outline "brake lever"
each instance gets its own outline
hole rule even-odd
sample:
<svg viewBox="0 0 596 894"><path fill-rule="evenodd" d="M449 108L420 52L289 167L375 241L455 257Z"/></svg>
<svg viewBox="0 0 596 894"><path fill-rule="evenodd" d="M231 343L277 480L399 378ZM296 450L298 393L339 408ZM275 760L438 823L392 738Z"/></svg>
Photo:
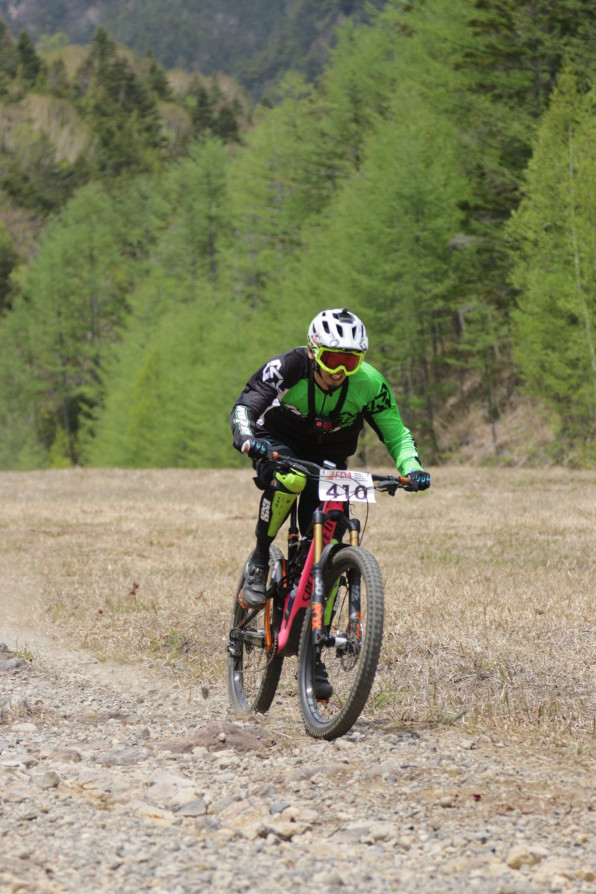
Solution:
<svg viewBox="0 0 596 894"><path fill-rule="evenodd" d="M392 496L394 496L398 488L405 488L411 485L409 477L400 476L397 478L389 477L380 481L377 485L377 489L387 493Z"/></svg>
<svg viewBox="0 0 596 894"><path fill-rule="evenodd" d="M399 486L399 482L394 479L384 479L377 484L377 489L382 492L385 492L392 496L394 496Z"/></svg>

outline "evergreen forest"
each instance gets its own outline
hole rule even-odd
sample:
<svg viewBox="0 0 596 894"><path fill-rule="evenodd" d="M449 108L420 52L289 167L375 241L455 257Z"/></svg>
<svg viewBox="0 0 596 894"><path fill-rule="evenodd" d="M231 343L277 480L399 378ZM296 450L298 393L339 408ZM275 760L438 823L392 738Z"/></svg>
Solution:
<svg viewBox="0 0 596 894"><path fill-rule="evenodd" d="M322 72L328 57L328 48L335 43L334 27L347 18L354 22L368 22L373 11L384 6L385 0L129 0L125 4L118 0L48 0L0 0L0 15L11 23L14 31L26 30L35 41L42 44L48 36L64 35L70 43L87 44L92 38L96 27L101 26L117 40L141 56L150 51L166 69L180 68L209 75L224 72L240 81L254 99L261 99L289 68L311 80Z"/></svg>
<svg viewBox="0 0 596 894"><path fill-rule="evenodd" d="M491 463L531 462L594 467L596 458L596 6L589 0L390 0L381 4L343 4L366 10L366 16L343 17L319 74L289 64L257 103L249 81L239 76L171 67L152 52L127 47L100 25L85 44L73 44L61 33L35 41L25 29L15 36L0 20L0 468L228 466L244 461L232 450L228 413L250 374L272 355L304 342L309 321L322 307L347 306L365 320L370 338L369 360L387 376L426 464L459 460L473 424L488 425L493 437ZM550 433L538 450L499 446L499 425L519 406L531 422ZM363 440L363 458L376 447L372 433Z"/></svg>

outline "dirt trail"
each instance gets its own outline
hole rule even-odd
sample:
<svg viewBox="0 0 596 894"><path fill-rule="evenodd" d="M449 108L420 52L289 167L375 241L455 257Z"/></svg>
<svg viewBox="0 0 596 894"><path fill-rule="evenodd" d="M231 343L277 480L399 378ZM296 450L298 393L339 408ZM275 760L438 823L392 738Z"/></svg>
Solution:
<svg viewBox="0 0 596 894"><path fill-rule="evenodd" d="M596 882L596 807L593 760L583 754L480 735L473 737L462 727L361 720L350 734L333 743L316 743L304 734L293 690L281 691L267 717L243 720L229 715L224 680L207 689L182 681L176 672L139 663L100 662L91 652L72 644L63 629L49 624L41 594L47 590L41 545L17 532L0 553L0 638L11 650L0 655L0 893L45 894L91 892L194 894L198 891L279 891L281 887L322 894L365 890L431 894L472 889L483 894L537 894L544 891L594 892Z"/></svg>
<svg viewBox="0 0 596 894"><path fill-rule="evenodd" d="M31 655L32 663L41 667L50 667L56 669L63 667L75 670L84 677L99 683L114 685L124 690L146 686L151 676L148 670L134 665L99 660L90 650L74 647L60 628L46 620L46 613L39 596L42 579L38 576L25 577L22 569L16 573L0 561L0 640L16 653ZM153 684L160 681L158 675L153 675Z"/></svg>

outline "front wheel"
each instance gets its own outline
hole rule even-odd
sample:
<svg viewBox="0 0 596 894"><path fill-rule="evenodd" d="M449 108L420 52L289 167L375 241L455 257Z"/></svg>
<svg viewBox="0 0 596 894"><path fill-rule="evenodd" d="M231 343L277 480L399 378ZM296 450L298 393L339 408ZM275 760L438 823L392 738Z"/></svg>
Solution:
<svg viewBox="0 0 596 894"><path fill-rule="evenodd" d="M320 647L313 647L311 622L312 608L307 611L300 641L298 679L301 710L307 732L314 737L331 740L345 734L353 725L363 709L371 689L379 660L383 634L384 600L382 577L377 561L371 553L360 547L346 547L333 554L325 571L323 611L324 623L324 639ZM321 668L319 661L324 663L323 680L326 676L329 683L321 685Z"/></svg>
<svg viewBox="0 0 596 894"><path fill-rule="evenodd" d="M238 597L244 584L244 565L241 576L235 592L232 615L232 624L228 646L228 689L232 708L239 713L266 712L270 707L276 692L283 664L283 658L275 653L276 644L274 636L269 650L267 652L265 630L265 610L248 611L239 604ZM275 545L270 550L270 566L274 575L278 562L283 561L283 554Z"/></svg>

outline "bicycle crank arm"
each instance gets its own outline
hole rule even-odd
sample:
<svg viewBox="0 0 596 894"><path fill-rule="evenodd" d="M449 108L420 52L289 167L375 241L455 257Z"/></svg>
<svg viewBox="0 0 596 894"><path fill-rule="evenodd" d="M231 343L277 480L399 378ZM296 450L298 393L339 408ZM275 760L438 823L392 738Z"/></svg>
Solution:
<svg viewBox="0 0 596 894"><path fill-rule="evenodd" d="M235 654L238 644L243 643L249 643L259 647L263 647L265 643L265 636L263 630L244 630L237 628L231 632L228 646L228 650L231 654Z"/></svg>

